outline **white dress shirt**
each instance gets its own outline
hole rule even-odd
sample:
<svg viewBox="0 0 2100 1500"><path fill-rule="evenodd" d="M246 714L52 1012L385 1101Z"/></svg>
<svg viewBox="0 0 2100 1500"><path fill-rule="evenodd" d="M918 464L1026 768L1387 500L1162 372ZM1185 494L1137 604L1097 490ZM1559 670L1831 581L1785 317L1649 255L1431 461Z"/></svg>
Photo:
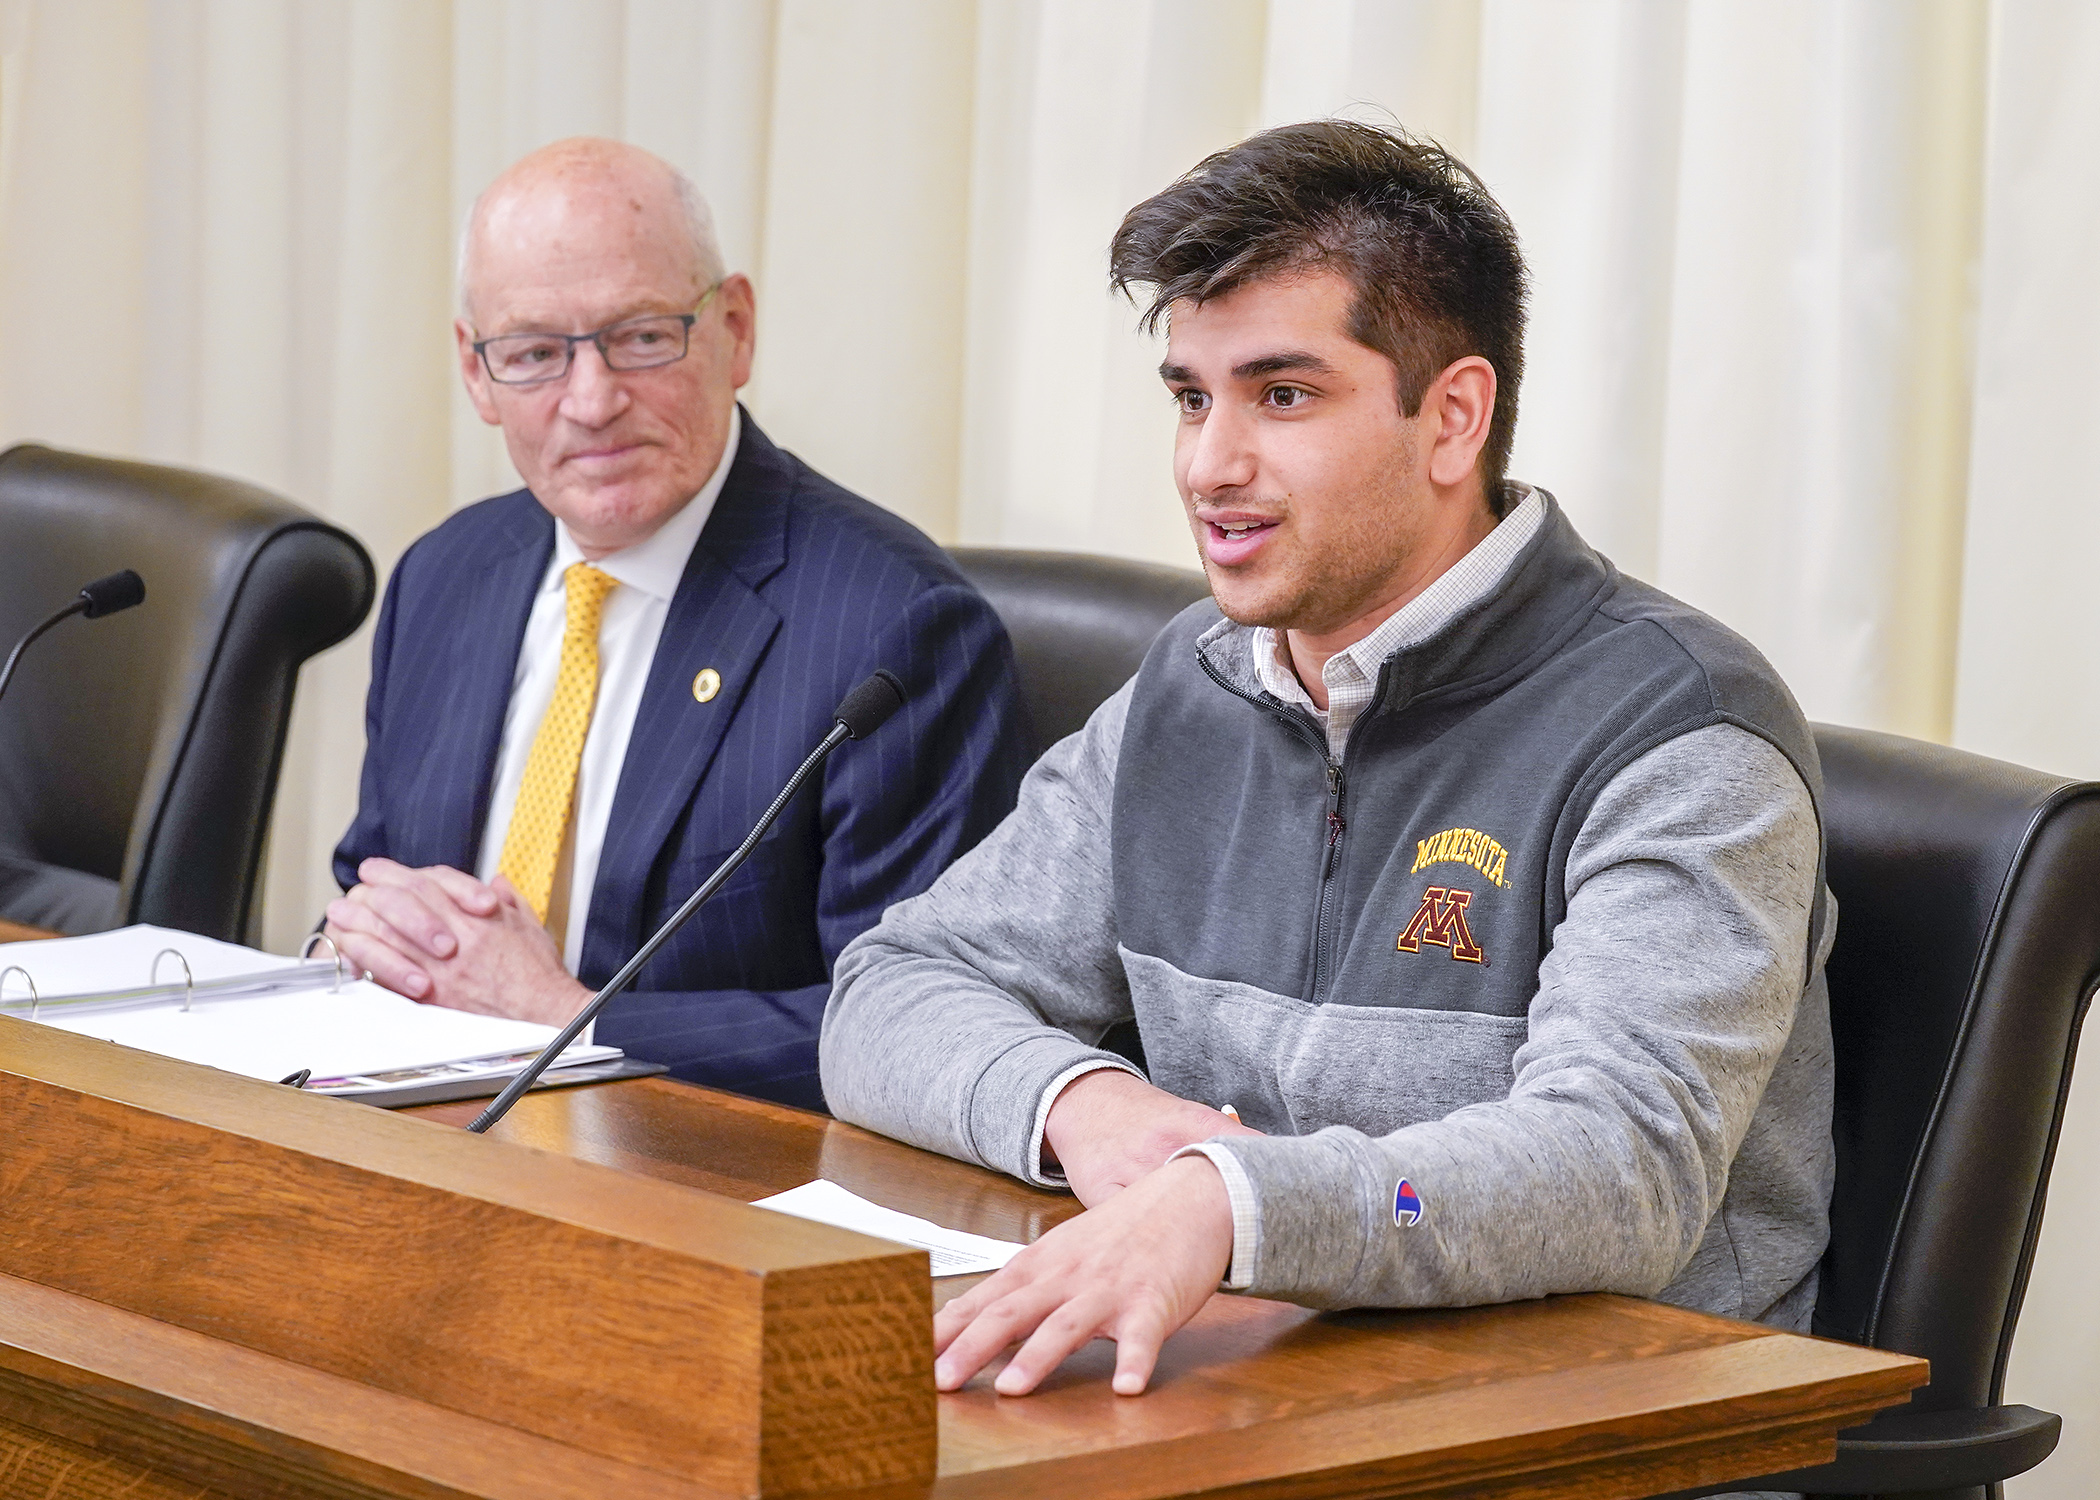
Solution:
<svg viewBox="0 0 2100 1500"><path fill-rule="evenodd" d="M595 704L581 755L571 821L572 854L563 946L563 964L573 975L579 964L595 881L613 801L630 736L668 610L693 549L721 492L739 446L742 416L734 408L722 457L705 486L646 541L596 560L592 565L619 582L605 600L599 631L599 675ZM566 618L565 570L584 557L563 523L556 522L554 552L535 596L520 648L498 750L494 788L476 871L483 881L494 879L532 744L556 685Z"/></svg>

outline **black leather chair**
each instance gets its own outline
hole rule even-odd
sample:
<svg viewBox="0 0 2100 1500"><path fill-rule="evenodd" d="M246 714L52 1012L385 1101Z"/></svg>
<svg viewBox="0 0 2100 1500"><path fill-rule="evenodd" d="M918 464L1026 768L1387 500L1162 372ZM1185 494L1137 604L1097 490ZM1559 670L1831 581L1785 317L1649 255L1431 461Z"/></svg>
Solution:
<svg viewBox="0 0 2100 1500"><path fill-rule="evenodd" d="M1839 901L1838 934L1828 970L1837 1068L1835 1118L1838 1176L1814 1329L1823 1335L1930 1358L1933 1381L1908 1404L1842 1436L1836 1463L1722 1488L1794 1489L1816 1494L1926 1494L1945 1500L1998 1500L1999 1482L2039 1463L2056 1447L2061 1419L2028 1407L2001 1405L2004 1375L2036 1244L2081 1025L2100 976L2100 787L1892 735L1817 725L1824 776L1830 883Z"/></svg>
<svg viewBox="0 0 2100 1500"><path fill-rule="evenodd" d="M2001 1403L2005 1369L2036 1242L2081 1022L2100 976L2100 787L1892 735L1819 725L1831 883L1839 902L1838 936L1829 967L1837 1067L1835 1109L1838 1174L1815 1328L1826 1336L1929 1357L1934 1379L1910 1403L1844 1435L1835 1464L1684 1493L1688 1496L1758 1488L1829 1494L1916 1494L1944 1500L1997 1500L2000 1481L2032 1467L2053 1451L2062 1425L2056 1415ZM1046 742L1072 730L1129 675L1164 621L1206 591L1197 573L1053 553L959 551L956 558L1004 618L1017 650L1024 697Z"/></svg>
<svg viewBox="0 0 2100 1500"><path fill-rule="evenodd" d="M1010 549L952 549L952 557L1000 615L1014 646L1031 761L1058 740L1080 729L1092 712L1135 673L1154 637L1177 613L1210 594L1200 572L1093 555ZM1143 1045L1134 1021L1116 1024L1099 1043L1144 1067Z"/></svg>
<svg viewBox="0 0 2100 1500"><path fill-rule="evenodd" d="M371 606L376 581L371 559L355 538L261 488L202 473L22 445L0 454L0 653L89 581L128 566L144 576L145 604L101 621L67 620L29 648L0 707L0 917L74 933L145 921L235 941L253 939L259 918L257 877L300 664L357 629Z"/></svg>
<svg viewBox="0 0 2100 1500"><path fill-rule="evenodd" d="M1081 727L1092 711L1136 671L1145 651L1161 628L1185 607L1210 595L1203 575L1194 571L1084 554L1000 549L954 549L950 555L1000 614L1015 647L1023 704L1030 718L1030 758Z"/></svg>

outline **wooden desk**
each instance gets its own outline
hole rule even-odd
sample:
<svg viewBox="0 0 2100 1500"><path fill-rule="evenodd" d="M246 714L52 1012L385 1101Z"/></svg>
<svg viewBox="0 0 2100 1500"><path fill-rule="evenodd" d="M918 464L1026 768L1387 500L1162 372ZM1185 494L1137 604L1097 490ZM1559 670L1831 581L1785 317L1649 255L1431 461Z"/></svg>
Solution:
<svg viewBox="0 0 2100 1500"><path fill-rule="evenodd" d="M1048 1496L1135 1500L1196 1494L1282 1500L1384 1495L1634 1497L1814 1464L1831 1456L1833 1436L1924 1383L1924 1362L1623 1298L1588 1296L1453 1312L1315 1314L1280 1303L1219 1296L1166 1347L1149 1394L1119 1399L1108 1388L1112 1346L1095 1343L1026 1399L996 1397L986 1375L939 1402L938 1476L930 1492L836 1495L836 1500L1022 1500ZM0 1274L0 1476L8 1493L88 1497L501 1496L720 1497L693 1484L611 1461L577 1465L575 1452L485 1421L452 1482L406 1488L383 1456L388 1439L458 1449L460 1420L442 1437L415 1431L427 1408ZM747 1201L823 1176L883 1205L995 1238L1031 1240L1077 1210L1073 1201L813 1115L654 1079L528 1095L498 1130L518 1143ZM62 1326L71 1359L97 1340L104 1376L85 1381L33 1347ZM411 1112L434 1124L462 1125L482 1108L478 1101ZM937 1304L971 1284L951 1277L934 1284ZM51 936L0 922L0 941Z"/></svg>
<svg viewBox="0 0 2100 1500"><path fill-rule="evenodd" d="M13 923L0 918L0 943L53 938L60 934Z"/></svg>
<svg viewBox="0 0 2100 1500"><path fill-rule="evenodd" d="M1281 1304L1221 1296L1167 1346L1152 1392L1127 1400L1108 1390L1109 1347L1093 1345L1028 1399L997 1398L984 1378L950 1397L932 1395L923 1260L876 1243L723 1203L827 1176L880 1203L997 1237L1031 1239L1075 1210L1070 1201L807 1114L654 1080L531 1095L487 1143L455 1132L478 1104L391 1117L9 1020L0 1023L0 1070L11 1134L0 1198L0 1492L57 1500L329 1497L333 1500L723 1500L757 1490L804 1500L979 1500L1059 1497L1640 1496L1817 1462L1834 1436L1924 1381L1923 1362L1615 1297L1575 1297L1461 1312L1314 1314Z"/></svg>
<svg viewBox="0 0 2100 1500"><path fill-rule="evenodd" d="M1018 1500L1054 1496L1133 1500L1193 1494L1276 1497L1420 1495L1634 1497L1826 1461L1836 1432L1901 1399L1926 1377L1924 1362L1615 1296L1585 1296L1454 1312L1314 1314L1280 1303L1220 1296L1165 1349L1152 1392L1134 1400L1111 1393L1112 1346L1096 1342L1028 1398L998 1398L985 1376L941 1401L938 1500ZM812 1115L657 1079L529 1095L497 1129L523 1143L748 1200L825 1176L880 1204L957 1228L1008 1239L1032 1239L1077 1210L1069 1200ZM457 1103L415 1113L461 1125L481 1106ZM935 1283L939 1302L971 1283L955 1277Z"/></svg>

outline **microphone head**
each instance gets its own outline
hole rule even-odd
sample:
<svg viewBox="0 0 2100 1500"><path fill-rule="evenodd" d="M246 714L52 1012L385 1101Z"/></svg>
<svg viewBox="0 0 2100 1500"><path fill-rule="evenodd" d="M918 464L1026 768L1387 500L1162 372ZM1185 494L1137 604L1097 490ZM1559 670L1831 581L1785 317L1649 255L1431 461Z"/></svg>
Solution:
<svg viewBox="0 0 2100 1500"><path fill-rule="evenodd" d="M850 692L837 708L834 719L845 728L849 739L862 739L879 727L901 707L905 699L904 688L899 679L885 669L879 669Z"/></svg>
<svg viewBox="0 0 2100 1500"><path fill-rule="evenodd" d="M133 607L143 602L146 588L139 574L128 569L91 582L80 591L80 596L88 601L82 612L86 618L94 619Z"/></svg>

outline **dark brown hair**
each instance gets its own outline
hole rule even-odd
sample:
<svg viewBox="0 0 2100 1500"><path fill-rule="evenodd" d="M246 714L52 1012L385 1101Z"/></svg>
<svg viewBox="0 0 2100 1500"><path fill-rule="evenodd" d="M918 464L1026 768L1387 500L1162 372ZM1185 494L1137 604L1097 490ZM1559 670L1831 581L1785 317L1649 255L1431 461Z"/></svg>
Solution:
<svg viewBox="0 0 2100 1500"><path fill-rule="evenodd" d="M1322 267L1345 275L1357 291L1347 332L1393 362L1401 411L1414 417L1432 380L1459 357L1481 355L1496 369L1498 395L1480 465L1489 507L1498 517L1508 508L1504 484L1522 374L1527 274L1509 218L1472 171L1434 142L1352 121L1328 120L1269 129L1207 158L1171 186L1130 210L1112 239L1111 284L1135 302L1134 286L1154 288L1142 325L1154 333L1174 301L1202 303L1258 280Z"/></svg>

